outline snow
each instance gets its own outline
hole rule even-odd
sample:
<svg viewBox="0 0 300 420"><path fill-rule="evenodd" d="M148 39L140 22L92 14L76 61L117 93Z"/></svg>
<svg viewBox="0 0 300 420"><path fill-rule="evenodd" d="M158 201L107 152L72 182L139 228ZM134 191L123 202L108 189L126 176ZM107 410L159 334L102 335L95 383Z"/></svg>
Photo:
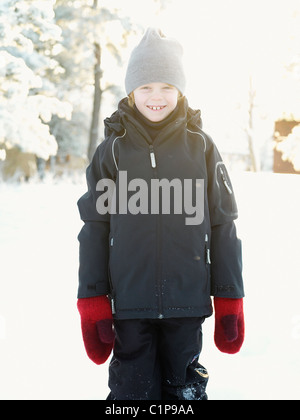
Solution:
<svg viewBox="0 0 300 420"><path fill-rule="evenodd" d="M57 184L53 182L21 184L0 184L0 399L105 399L108 392L107 381L108 362L103 366L96 366L86 356L81 338L80 321L76 306L78 255L77 235L81 225L75 202L85 190L84 182L76 184L66 181ZM203 326L204 342L200 363L206 367L210 375L207 391L210 400L223 399L259 400L300 399L298 380L300 376L300 314L299 297L300 281L299 246L300 230L299 217L300 177L296 175L233 173L232 177L240 212L238 231L243 243L244 260L246 336L244 346L239 354L232 356L220 353L213 344L214 317L207 320Z"/></svg>

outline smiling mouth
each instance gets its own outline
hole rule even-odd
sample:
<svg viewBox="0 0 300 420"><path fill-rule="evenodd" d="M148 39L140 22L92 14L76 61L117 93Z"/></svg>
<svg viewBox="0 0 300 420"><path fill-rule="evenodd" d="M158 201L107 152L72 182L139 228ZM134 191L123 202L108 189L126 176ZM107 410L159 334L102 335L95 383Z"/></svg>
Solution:
<svg viewBox="0 0 300 420"><path fill-rule="evenodd" d="M148 109L155 111L159 111L165 108L167 106L147 106Z"/></svg>

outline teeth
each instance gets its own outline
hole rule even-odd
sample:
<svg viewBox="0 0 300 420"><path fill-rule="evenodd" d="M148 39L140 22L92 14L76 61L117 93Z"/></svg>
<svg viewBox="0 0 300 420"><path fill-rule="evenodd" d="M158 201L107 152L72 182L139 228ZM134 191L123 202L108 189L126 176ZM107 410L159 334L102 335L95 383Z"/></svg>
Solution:
<svg viewBox="0 0 300 420"><path fill-rule="evenodd" d="M156 106L150 107L152 106L148 107L153 110L159 110L164 108L162 107L157 106L155 107Z"/></svg>

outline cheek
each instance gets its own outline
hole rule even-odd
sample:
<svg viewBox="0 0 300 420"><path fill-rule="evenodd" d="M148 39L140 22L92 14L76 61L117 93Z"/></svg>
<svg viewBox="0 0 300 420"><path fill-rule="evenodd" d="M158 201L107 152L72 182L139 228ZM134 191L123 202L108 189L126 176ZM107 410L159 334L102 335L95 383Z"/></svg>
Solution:
<svg viewBox="0 0 300 420"><path fill-rule="evenodd" d="M143 104L141 101L137 100L135 100L135 105L138 110L143 113L143 107L144 109Z"/></svg>
<svg viewBox="0 0 300 420"><path fill-rule="evenodd" d="M147 114L148 110L146 106L145 105L145 98L141 98L140 96L136 95L135 98L135 105L139 112L146 117L147 117Z"/></svg>
<svg viewBox="0 0 300 420"><path fill-rule="evenodd" d="M134 102L137 108L139 109L141 107L142 103L141 99L139 95L134 95Z"/></svg>
<svg viewBox="0 0 300 420"><path fill-rule="evenodd" d="M178 96L176 95L177 96L173 96L169 98L169 104L170 108L175 109L177 105L178 100Z"/></svg>
<svg viewBox="0 0 300 420"><path fill-rule="evenodd" d="M146 101L148 100L149 96L146 92L136 92L136 93L134 92L135 103L139 103L140 105L145 104Z"/></svg>

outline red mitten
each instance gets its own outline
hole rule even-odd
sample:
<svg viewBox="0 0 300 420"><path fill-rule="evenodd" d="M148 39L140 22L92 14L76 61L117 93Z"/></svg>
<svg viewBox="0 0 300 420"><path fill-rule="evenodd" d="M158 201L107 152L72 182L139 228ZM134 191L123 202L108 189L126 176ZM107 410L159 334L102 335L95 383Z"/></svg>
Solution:
<svg viewBox="0 0 300 420"><path fill-rule="evenodd" d="M214 297L215 315L215 329L214 338L217 348L222 352L230 354L238 353L244 341L244 323L243 300L242 298L238 299L222 298Z"/></svg>
<svg viewBox="0 0 300 420"><path fill-rule="evenodd" d="M111 308L109 300L106 296L99 296L95 297L78 299L77 305L81 318L81 325L83 338L86 351L89 358L95 363L99 365L104 363L108 358L112 350L114 342L113 320Z"/></svg>

